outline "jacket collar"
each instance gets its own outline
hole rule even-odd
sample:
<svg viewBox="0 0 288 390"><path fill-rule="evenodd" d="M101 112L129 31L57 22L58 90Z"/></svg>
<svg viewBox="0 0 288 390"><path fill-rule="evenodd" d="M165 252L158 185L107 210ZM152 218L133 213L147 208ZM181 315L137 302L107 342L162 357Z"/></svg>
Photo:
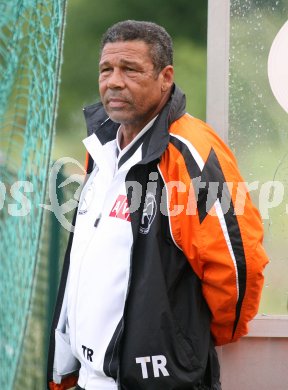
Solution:
<svg viewBox="0 0 288 390"><path fill-rule="evenodd" d="M149 132L149 137L146 137L145 144L146 153L142 163L146 163L160 157L168 145L169 139L169 128L172 122L180 118L185 113L186 103L185 94L174 84L170 99L169 100L161 111ZM112 121L107 115L101 102L94 104L83 109L87 127L88 136L94 132L102 144L104 144L115 139L119 124Z"/></svg>

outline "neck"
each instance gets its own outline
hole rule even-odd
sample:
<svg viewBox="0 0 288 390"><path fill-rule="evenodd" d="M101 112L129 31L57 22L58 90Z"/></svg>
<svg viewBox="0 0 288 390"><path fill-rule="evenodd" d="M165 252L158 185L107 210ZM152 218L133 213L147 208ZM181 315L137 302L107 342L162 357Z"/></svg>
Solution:
<svg viewBox="0 0 288 390"><path fill-rule="evenodd" d="M121 124L120 129L120 141L119 139L120 148L123 149L129 144L130 144L133 140L145 126L146 125L137 128L137 127Z"/></svg>
<svg viewBox="0 0 288 390"><path fill-rule="evenodd" d="M122 123L120 127L120 148L122 149L128 145L137 135L154 117L158 115L169 99L170 97L171 91L171 87L169 91L165 92L160 103L155 111L149 115L149 119L144 122L139 123L133 122L135 123L125 123L127 124Z"/></svg>

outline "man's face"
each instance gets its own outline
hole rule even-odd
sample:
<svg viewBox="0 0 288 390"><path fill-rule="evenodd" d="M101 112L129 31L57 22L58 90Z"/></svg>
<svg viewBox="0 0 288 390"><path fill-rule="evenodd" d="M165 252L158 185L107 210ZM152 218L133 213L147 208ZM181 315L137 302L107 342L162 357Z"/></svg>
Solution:
<svg viewBox="0 0 288 390"><path fill-rule="evenodd" d="M156 116L165 103L169 89L173 82L173 70L172 66L165 67L157 76L149 52L149 47L144 41L119 41L121 42L107 43L103 48L99 64L99 90L102 102L107 113L112 120L139 131L155 116Z"/></svg>

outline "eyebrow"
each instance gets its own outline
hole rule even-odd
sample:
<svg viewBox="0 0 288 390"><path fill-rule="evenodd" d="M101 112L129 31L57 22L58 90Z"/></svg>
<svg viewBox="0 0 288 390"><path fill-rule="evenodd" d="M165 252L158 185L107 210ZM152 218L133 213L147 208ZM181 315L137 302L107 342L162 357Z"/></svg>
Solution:
<svg viewBox="0 0 288 390"><path fill-rule="evenodd" d="M118 62L120 62L120 65L126 65L140 67L142 66L136 61L131 61L123 59L122 59ZM109 65L110 67L111 63L109 61L99 62L99 67L107 66Z"/></svg>
<svg viewBox="0 0 288 390"><path fill-rule="evenodd" d="M124 65L129 65L140 66L140 64L136 61L131 61L123 59L124 60L120 60L120 63Z"/></svg>

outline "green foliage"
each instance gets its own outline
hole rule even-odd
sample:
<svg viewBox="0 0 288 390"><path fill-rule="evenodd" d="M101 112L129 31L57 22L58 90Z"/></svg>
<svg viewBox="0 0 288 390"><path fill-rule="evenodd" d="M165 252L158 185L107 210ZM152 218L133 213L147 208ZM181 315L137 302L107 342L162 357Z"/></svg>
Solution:
<svg viewBox="0 0 288 390"><path fill-rule="evenodd" d="M205 104L206 100L206 47L195 45L191 40L185 39L178 39L174 41L175 61L175 80L178 86L185 92L187 103L187 110L190 114L203 120L205 120L206 108Z"/></svg>

